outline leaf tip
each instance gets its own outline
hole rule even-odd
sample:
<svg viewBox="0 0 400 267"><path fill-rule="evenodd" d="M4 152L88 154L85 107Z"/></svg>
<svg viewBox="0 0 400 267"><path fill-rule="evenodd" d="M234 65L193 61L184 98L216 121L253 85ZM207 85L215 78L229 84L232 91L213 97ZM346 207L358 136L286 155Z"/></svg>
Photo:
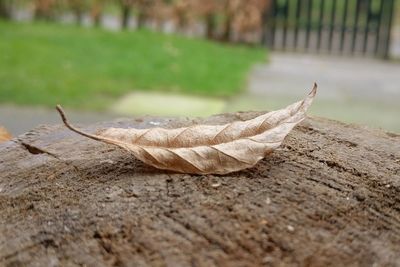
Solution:
<svg viewBox="0 0 400 267"><path fill-rule="evenodd" d="M315 81L313 84L313 87L310 94L311 96L315 96L317 91L318 85Z"/></svg>

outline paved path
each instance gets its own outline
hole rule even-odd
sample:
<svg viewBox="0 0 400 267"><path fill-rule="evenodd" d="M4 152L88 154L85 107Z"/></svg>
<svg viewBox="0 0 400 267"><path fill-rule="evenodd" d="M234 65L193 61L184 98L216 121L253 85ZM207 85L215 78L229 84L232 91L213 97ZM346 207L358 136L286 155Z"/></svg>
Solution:
<svg viewBox="0 0 400 267"><path fill-rule="evenodd" d="M11 105L2 105L0 108L0 126L3 126L15 136L23 133L39 125L46 124L55 124L62 123L59 116L55 109L36 107L22 107ZM106 113L82 112L66 110L71 121L71 122L88 123L100 122L100 121L116 119L119 116Z"/></svg>
<svg viewBox="0 0 400 267"><path fill-rule="evenodd" d="M400 132L400 63L371 59L348 57L340 57L283 53L273 53L269 64L260 65L255 67L249 78L248 92L234 100L230 110L240 109L274 109L284 104L304 96L315 80L319 86L318 96L311 111L315 115L387 129L396 132Z"/></svg>
<svg viewBox="0 0 400 267"><path fill-rule="evenodd" d="M304 89L309 87L314 80L320 85L320 97L338 100L349 99L368 101L374 101L386 103L395 101L397 103L400 98L400 64L372 59L323 56L282 53L275 53L271 55L271 63L256 67L251 76L249 86L250 93L257 95L273 94L288 95L304 95Z"/></svg>

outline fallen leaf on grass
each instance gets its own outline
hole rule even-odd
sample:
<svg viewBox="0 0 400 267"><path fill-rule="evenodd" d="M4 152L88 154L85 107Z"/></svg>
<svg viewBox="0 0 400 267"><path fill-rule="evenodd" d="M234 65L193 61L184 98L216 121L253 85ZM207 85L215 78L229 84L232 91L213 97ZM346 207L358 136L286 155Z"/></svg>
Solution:
<svg viewBox="0 0 400 267"><path fill-rule="evenodd" d="M96 135L83 132L69 124L61 107L58 104L57 108L66 127L79 134L94 140L118 146L130 152L137 158L145 163L160 169L172 170L177 172L199 174L224 174L252 167L260 160L280 146L287 134L300 122L306 117L306 112L313 100L318 86L315 83L313 89L306 98L283 109L267 113L246 121L238 121L223 125L196 125L174 129L166 129L157 127L148 129L135 129L109 128Z"/></svg>
<svg viewBox="0 0 400 267"><path fill-rule="evenodd" d="M12 138L11 134L3 127L0 126L0 143L2 143L8 141Z"/></svg>

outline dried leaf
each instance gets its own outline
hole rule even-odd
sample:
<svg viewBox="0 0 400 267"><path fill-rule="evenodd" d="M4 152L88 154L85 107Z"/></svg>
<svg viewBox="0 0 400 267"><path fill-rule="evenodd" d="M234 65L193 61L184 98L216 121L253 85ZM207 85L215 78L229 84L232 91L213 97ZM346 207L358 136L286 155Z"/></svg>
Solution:
<svg viewBox="0 0 400 267"><path fill-rule="evenodd" d="M129 151L137 158L145 163L160 169L170 170L184 173L205 174L224 174L252 167L260 160L279 146L290 131L306 117L306 112L312 102L318 86L315 84L309 95L302 101L297 102L283 109L270 112L246 121L238 121L223 125L197 125L174 129L155 128L145 129L135 129L109 128L96 135L88 134L77 129L69 124L60 106L56 106L65 125L71 130L89 138L106 143L118 146Z"/></svg>
<svg viewBox="0 0 400 267"><path fill-rule="evenodd" d="M3 127L0 126L0 143L2 143L8 141L12 138L11 134Z"/></svg>

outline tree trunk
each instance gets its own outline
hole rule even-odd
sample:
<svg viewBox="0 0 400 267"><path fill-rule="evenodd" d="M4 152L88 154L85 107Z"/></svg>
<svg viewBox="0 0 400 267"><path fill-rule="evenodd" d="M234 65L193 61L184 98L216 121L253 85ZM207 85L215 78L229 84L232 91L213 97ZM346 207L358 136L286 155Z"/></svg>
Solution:
<svg viewBox="0 0 400 267"><path fill-rule="evenodd" d="M92 7L91 10L91 16L93 23L94 26L97 27L101 26L102 14L102 10L103 8L101 3L97 2L95 2Z"/></svg>
<svg viewBox="0 0 400 267"><path fill-rule="evenodd" d="M83 24L83 12L81 8L76 8L74 11L76 24L80 26Z"/></svg>
<svg viewBox="0 0 400 267"><path fill-rule="evenodd" d="M216 25L215 18L215 14L214 14L211 13L206 15L206 35L207 39L213 39L214 37L215 29Z"/></svg>
<svg viewBox="0 0 400 267"><path fill-rule="evenodd" d="M139 10L138 12L137 19L137 28L140 29L144 27L145 25L145 24L147 17L145 13L143 11Z"/></svg>
<svg viewBox="0 0 400 267"><path fill-rule="evenodd" d="M34 19L37 20L44 20L48 21L53 20L53 10L52 10L54 2L50 0L35 0L34 3L35 3L34 12Z"/></svg>
<svg viewBox="0 0 400 267"><path fill-rule="evenodd" d="M116 147L93 141L78 135L59 125L39 127L0 146L0 266L7 266L202 266L400 266L400 135L348 125L324 119L309 118L294 129L285 140L281 148L251 169L227 175L198 175L178 174L154 169L145 165L126 152ZM204 120L171 120L147 117L133 120L122 120L83 127L91 133L107 127L176 127L199 123L218 124L255 117L258 113L238 113L215 116Z"/></svg>
<svg viewBox="0 0 400 267"><path fill-rule="evenodd" d="M93 21L93 25L96 27L100 27L101 25L102 18L102 14L100 13L92 17Z"/></svg>
<svg viewBox="0 0 400 267"><path fill-rule="evenodd" d="M121 27L123 29L127 29L129 25L130 14L131 12L131 7L128 5L122 5L121 8L122 8L122 12Z"/></svg>
<svg viewBox="0 0 400 267"><path fill-rule="evenodd" d="M0 18L5 19L11 19L12 16L11 11L11 2L7 0L0 0Z"/></svg>
<svg viewBox="0 0 400 267"><path fill-rule="evenodd" d="M223 35L222 36L222 40L228 42L231 40L232 32L232 22L233 18L231 17L234 15L230 14L227 14L227 16L225 20Z"/></svg>
<svg viewBox="0 0 400 267"><path fill-rule="evenodd" d="M182 12L178 12L177 17L177 28L180 33L184 33L187 27L188 22L187 19L186 15L184 11L180 11Z"/></svg>

